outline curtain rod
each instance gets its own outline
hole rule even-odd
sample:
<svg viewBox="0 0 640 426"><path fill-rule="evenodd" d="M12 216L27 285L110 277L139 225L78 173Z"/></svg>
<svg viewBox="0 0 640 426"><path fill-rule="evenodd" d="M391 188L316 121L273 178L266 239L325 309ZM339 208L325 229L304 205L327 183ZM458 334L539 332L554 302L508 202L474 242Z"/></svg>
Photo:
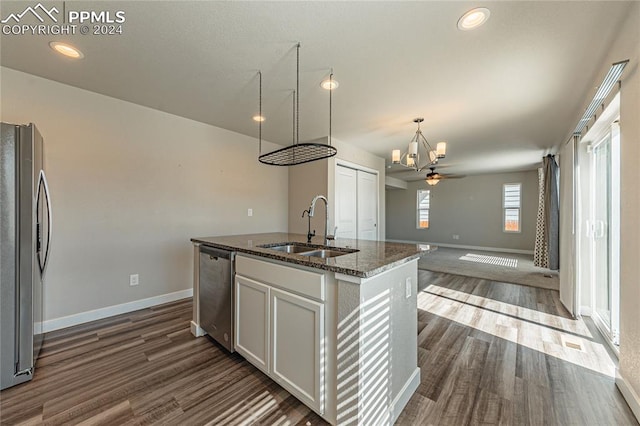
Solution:
<svg viewBox="0 0 640 426"><path fill-rule="evenodd" d="M598 116L595 111L589 120L591 123L591 127L588 123L583 126L584 133L580 132L580 133L573 132L569 138L562 145L562 146L566 145L573 140L574 137L577 136L581 139L591 128L598 118ZM606 98L602 102L599 106L600 108L600 112L603 112L606 108L611 100L620 92L622 84L622 80L617 80L617 90L611 90Z"/></svg>
<svg viewBox="0 0 640 426"><path fill-rule="evenodd" d="M599 86L597 86L597 90L593 98L587 107L582 117L578 122L574 130L565 143L561 144L560 148L571 142L576 135L581 136L583 131L590 121L596 117L596 112L599 106L603 111L605 107L605 102L609 97L617 82L619 92L621 86L621 82L620 78L626 66L629 62L629 59L624 60L613 63Z"/></svg>

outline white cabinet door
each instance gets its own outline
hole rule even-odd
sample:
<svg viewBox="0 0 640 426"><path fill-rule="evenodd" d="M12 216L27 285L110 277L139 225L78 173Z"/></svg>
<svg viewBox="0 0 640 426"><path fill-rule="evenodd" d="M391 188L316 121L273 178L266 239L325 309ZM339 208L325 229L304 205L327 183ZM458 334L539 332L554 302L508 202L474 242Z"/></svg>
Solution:
<svg viewBox="0 0 640 426"><path fill-rule="evenodd" d="M236 341L235 346L236 351L257 367L269 375L269 341L270 337L269 322L269 314L270 306L269 299L270 287L240 275L236 274L235 279L235 337Z"/></svg>
<svg viewBox="0 0 640 426"><path fill-rule="evenodd" d="M272 377L290 392L304 403L316 410L320 414L324 413L324 367L323 363L324 305L290 293L272 288L271 293L271 330L272 348L271 357Z"/></svg>
<svg viewBox="0 0 640 426"><path fill-rule="evenodd" d="M356 170L338 165L336 167L335 192L335 198L336 202L335 211L335 224L338 228L336 233L339 238L344 238L355 239L357 236L357 228L356 224L357 216L357 187Z"/></svg>
<svg viewBox="0 0 640 426"><path fill-rule="evenodd" d="M378 210L378 186L377 175L359 170L357 172L357 238L367 240L378 240L377 224Z"/></svg>

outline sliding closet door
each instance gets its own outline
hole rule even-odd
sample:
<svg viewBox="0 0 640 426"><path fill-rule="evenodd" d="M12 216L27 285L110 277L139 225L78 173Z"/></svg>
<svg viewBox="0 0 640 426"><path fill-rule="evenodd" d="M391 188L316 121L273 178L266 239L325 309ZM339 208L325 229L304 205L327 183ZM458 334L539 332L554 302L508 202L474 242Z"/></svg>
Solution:
<svg viewBox="0 0 640 426"><path fill-rule="evenodd" d="M335 224L337 227L336 237L341 238L355 239L357 235L357 171L353 169L337 165L336 170L335 186L336 210Z"/></svg>
<svg viewBox="0 0 640 426"><path fill-rule="evenodd" d="M377 175L359 170L357 172L357 217L358 239L371 240L378 240L377 226L378 200L378 188Z"/></svg>
<svg viewBox="0 0 640 426"><path fill-rule="evenodd" d="M338 228L336 234L338 238L373 240L378 240L378 178L377 174L338 164L336 168L335 181L335 210L336 214L335 223Z"/></svg>

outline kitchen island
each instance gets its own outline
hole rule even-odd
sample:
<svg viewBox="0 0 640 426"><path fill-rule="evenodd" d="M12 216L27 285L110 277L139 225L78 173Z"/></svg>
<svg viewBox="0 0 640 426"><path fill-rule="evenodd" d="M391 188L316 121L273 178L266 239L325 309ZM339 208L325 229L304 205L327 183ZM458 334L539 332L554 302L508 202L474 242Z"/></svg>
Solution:
<svg viewBox="0 0 640 426"><path fill-rule="evenodd" d="M233 282L234 347L236 351L329 422L333 424L393 424L420 382L420 371L417 365L417 260L434 247L423 245L340 239L321 247L318 236L308 245L306 236L297 234L271 233L229 236L193 238L195 259L193 334L199 336L205 334L200 326L199 275L198 257L205 246L235 252L235 271Z"/></svg>

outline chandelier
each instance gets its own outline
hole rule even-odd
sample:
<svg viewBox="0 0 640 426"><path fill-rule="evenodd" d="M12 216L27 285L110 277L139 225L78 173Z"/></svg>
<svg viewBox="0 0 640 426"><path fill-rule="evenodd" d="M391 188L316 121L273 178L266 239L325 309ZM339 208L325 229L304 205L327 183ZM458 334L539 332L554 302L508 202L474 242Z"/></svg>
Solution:
<svg viewBox="0 0 640 426"><path fill-rule="evenodd" d="M424 118L415 118L414 120L418 127L415 134L410 141L406 152L402 153L400 149L396 149L392 150L392 163L401 165L405 167L413 169L418 172L420 172L433 165L440 159L445 158L446 152L446 142L439 142L434 150L424 136L420 128L420 123L424 121ZM421 155L420 153L420 146L425 152Z"/></svg>

